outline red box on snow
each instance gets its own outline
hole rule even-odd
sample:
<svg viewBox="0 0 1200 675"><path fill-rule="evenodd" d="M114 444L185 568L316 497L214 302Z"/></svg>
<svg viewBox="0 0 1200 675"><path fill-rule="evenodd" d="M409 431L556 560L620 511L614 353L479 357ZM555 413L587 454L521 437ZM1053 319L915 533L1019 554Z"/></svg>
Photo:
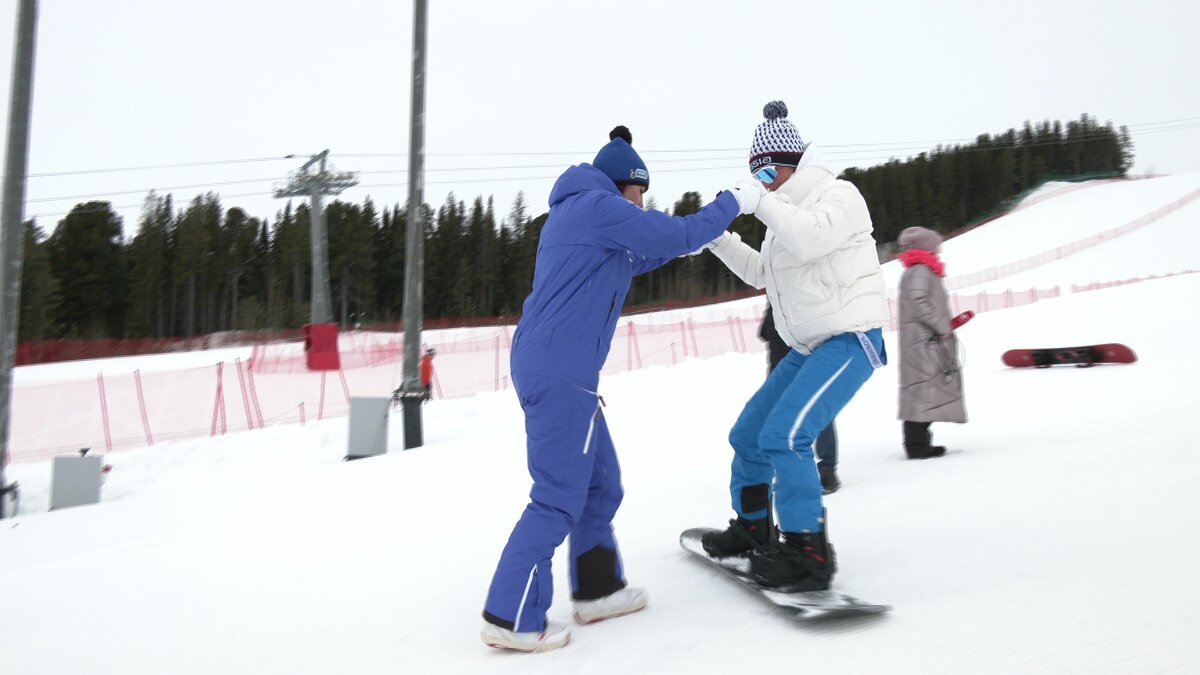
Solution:
<svg viewBox="0 0 1200 675"><path fill-rule="evenodd" d="M305 342L304 346L307 360L307 367L311 370L337 370L341 367L338 350L338 323L326 323L324 324L305 324L302 329Z"/></svg>

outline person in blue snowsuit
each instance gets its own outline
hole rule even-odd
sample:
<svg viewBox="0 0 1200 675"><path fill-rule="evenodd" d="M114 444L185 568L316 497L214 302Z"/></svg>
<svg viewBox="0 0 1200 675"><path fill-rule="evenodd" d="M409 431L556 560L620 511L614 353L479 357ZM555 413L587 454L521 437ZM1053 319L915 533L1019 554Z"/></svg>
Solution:
<svg viewBox="0 0 1200 675"><path fill-rule="evenodd" d="M529 502L503 550L485 601L483 641L492 646L525 651L542 651L562 646L570 638L567 627L546 621L553 590L550 561L555 550L569 535L570 578L576 621L585 624L644 608L648 596L643 589L628 587L611 523L623 497L619 465L598 392L599 377L632 279L682 255L694 252L723 233L738 214L752 211L762 191L748 181L722 193L696 214L680 217L642 208L643 194L650 184L646 166L632 147L629 130L618 126L592 162L568 168L555 183L549 199L549 215L540 235L532 287L513 338L511 354L512 381L525 417L528 465L533 482Z"/></svg>

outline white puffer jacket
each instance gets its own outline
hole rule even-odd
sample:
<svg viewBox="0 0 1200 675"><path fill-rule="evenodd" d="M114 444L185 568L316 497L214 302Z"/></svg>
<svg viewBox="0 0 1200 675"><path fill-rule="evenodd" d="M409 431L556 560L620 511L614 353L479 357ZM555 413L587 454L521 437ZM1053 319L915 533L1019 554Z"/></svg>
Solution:
<svg viewBox="0 0 1200 675"><path fill-rule="evenodd" d="M775 315L775 323L781 337L791 348L808 355L824 341L838 334L884 327L888 320L886 297L868 209L860 192L849 182L838 180L823 166L807 166L799 170L775 192L764 195L754 215L768 227L760 253L742 241L737 234L727 232L708 246L741 280L756 288L765 288Z"/></svg>

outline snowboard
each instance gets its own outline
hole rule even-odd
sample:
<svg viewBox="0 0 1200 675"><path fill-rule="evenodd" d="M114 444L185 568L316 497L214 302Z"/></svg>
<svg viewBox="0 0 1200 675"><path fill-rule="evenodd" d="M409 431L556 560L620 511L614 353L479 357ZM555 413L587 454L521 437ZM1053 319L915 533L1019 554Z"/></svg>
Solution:
<svg viewBox="0 0 1200 675"><path fill-rule="evenodd" d="M1136 362L1137 355L1128 347L1122 344L1109 343L1074 347L1035 349L1018 349L1005 351L1001 358L1005 365L1012 367L1032 367L1043 368L1059 364L1070 364L1079 367L1088 367L1099 364L1126 364Z"/></svg>
<svg viewBox="0 0 1200 675"><path fill-rule="evenodd" d="M950 322L951 330L955 330L970 321L975 316L975 312L971 310L967 310L952 318Z"/></svg>
<svg viewBox="0 0 1200 675"><path fill-rule="evenodd" d="M844 617L877 614L891 610L891 606L868 603L852 596L832 591L787 592L763 587L748 574L749 562L745 557L714 558L708 555L701 543L701 538L705 533L717 531L712 528L692 528L684 531L680 536L680 544L682 548L720 570L772 603L790 614L793 618L806 621L823 618Z"/></svg>

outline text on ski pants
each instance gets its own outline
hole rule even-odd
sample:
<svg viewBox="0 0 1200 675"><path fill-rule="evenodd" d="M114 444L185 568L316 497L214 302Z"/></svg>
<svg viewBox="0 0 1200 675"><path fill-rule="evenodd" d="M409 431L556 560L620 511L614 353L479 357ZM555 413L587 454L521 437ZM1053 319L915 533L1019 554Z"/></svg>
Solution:
<svg viewBox="0 0 1200 675"><path fill-rule="evenodd" d="M611 523L623 497L618 460L596 394L578 386L538 376L514 373L512 378L525 416L528 464L533 483L528 504L512 532L497 567L484 608L492 615L513 622L515 631L542 631L553 594L551 561L555 548L570 536L569 554L572 591L580 590L577 563L580 556L599 546L614 551L615 569L608 571L623 581L623 571Z"/></svg>
<svg viewBox="0 0 1200 675"><path fill-rule="evenodd" d="M741 493L746 486L771 484L780 530L794 532L817 532L823 529L820 520L822 514L821 485L813 458L812 444L875 370L855 333L846 333L832 337L807 356L792 350L769 375L763 384L747 403L730 432L729 441L735 452L732 464L731 491L733 508L742 518L759 519L769 514L766 509L750 513L742 512ZM885 354L881 330L867 331L866 336L879 354Z"/></svg>

